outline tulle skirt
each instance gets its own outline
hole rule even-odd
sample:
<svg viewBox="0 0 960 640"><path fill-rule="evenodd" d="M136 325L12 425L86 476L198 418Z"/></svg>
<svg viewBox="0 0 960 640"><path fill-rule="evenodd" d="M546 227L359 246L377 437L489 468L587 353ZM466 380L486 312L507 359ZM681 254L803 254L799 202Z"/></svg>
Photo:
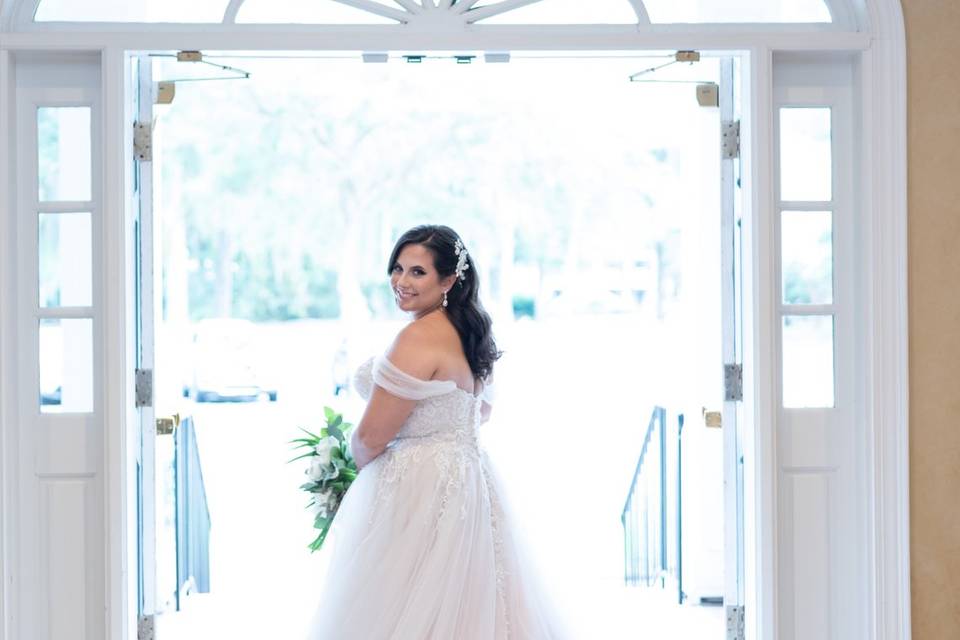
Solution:
<svg viewBox="0 0 960 640"><path fill-rule="evenodd" d="M326 570L320 601L309 629L308 640L503 640L510 639L551 640L568 638L566 628L541 584L506 503L500 479L487 454L474 441L412 438L397 441L362 471L343 500L324 548Z"/></svg>

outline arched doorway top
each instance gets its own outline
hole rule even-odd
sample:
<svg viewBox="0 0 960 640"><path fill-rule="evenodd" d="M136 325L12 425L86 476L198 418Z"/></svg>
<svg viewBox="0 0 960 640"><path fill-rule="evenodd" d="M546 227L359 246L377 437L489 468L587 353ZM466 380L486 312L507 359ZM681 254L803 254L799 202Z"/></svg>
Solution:
<svg viewBox="0 0 960 640"><path fill-rule="evenodd" d="M780 28L786 25L799 25L816 30L864 31L868 26L862 0L596 0L586 3L581 0L180 0L92 0L82 3L66 0L1 0L4 31L54 30L66 26L116 24L193 24L248 25L263 24L340 25L364 25L407 30L451 31L502 26L566 25L634 25L640 29L670 29L679 24L734 24Z"/></svg>

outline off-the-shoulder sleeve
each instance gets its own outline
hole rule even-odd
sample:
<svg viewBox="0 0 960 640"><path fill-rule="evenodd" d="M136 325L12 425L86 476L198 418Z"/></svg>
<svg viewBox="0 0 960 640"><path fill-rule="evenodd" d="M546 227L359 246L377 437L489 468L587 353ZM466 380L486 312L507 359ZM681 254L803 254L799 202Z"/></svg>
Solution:
<svg viewBox="0 0 960 640"><path fill-rule="evenodd" d="M397 367L384 354L375 358L373 366L373 382L395 396L413 400L420 400L448 393L456 388L456 383L451 380L440 381L436 380L423 380L415 377L403 371Z"/></svg>
<svg viewBox="0 0 960 640"><path fill-rule="evenodd" d="M480 394L481 400L491 406L494 405L496 394L495 386L491 380L490 382L485 382Z"/></svg>
<svg viewBox="0 0 960 640"><path fill-rule="evenodd" d="M372 377L372 369L375 357L370 357L361 364L356 370L353 377L353 382L355 387L359 394L364 400L368 400L371 394L373 382Z"/></svg>

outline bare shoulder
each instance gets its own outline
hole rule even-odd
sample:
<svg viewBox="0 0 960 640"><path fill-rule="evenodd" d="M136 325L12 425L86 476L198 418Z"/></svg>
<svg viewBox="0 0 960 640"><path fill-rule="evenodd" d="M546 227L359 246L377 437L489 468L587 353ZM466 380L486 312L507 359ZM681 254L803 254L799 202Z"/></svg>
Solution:
<svg viewBox="0 0 960 640"><path fill-rule="evenodd" d="M430 379L438 367L438 355L437 342L434 328L420 322L412 322L403 328L396 336L387 353L388 359L396 366L405 372L421 379Z"/></svg>

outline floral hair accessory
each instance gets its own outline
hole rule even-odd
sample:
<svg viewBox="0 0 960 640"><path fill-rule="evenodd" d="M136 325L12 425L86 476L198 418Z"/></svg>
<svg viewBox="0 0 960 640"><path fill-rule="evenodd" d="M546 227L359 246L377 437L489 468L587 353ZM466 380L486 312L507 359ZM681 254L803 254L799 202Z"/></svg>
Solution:
<svg viewBox="0 0 960 640"><path fill-rule="evenodd" d="M468 253L461 240L458 237L455 242L455 253L458 257L458 260L455 273L460 281L465 281L466 277L466 270L469 269L469 264L467 263Z"/></svg>

